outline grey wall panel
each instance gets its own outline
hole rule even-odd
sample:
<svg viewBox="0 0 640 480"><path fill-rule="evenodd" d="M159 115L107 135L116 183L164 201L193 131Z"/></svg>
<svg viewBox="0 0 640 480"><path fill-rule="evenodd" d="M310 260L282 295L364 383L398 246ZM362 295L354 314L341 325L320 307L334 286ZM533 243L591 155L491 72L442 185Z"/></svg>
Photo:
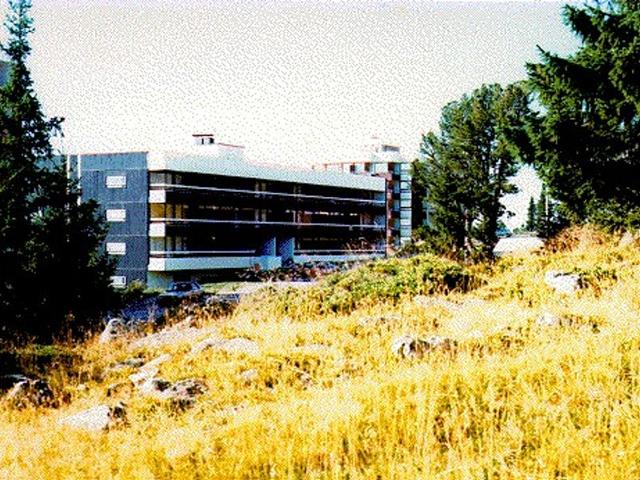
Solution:
<svg viewBox="0 0 640 480"><path fill-rule="evenodd" d="M126 246L126 254L116 256L118 263L116 275L126 275L128 284L135 279L145 282L149 255L148 220L148 177L146 153L123 153L119 154L96 154L80 156L80 185L82 189L82 197L85 201L91 199L97 201L104 215L108 209L126 209L126 218L124 222L108 222L109 229L106 242L124 242ZM122 188L107 188L107 180L109 176L126 176L126 185Z"/></svg>

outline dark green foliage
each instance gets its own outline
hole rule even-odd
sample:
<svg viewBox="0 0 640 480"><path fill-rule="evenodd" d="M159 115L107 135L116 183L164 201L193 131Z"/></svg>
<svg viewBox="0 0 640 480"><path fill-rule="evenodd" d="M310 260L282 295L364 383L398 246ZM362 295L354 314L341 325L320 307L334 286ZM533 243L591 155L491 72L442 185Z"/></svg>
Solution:
<svg viewBox="0 0 640 480"><path fill-rule="evenodd" d="M533 197L530 197L530 200L527 212L527 220L524 229L530 232L534 231L536 228L537 219L537 215L536 204Z"/></svg>
<svg viewBox="0 0 640 480"><path fill-rule="evenodd" d="M495 85L485 85L460 99L450 103L443 108L439 135L431 132L423 136L421 147L422 158L414 167L414 172L420 173L430 210L430 224L426 230L426 237L436 251L449 253L453 252L466 257L471 253L483 257L490 256L497 241L498 221L506 211L501 202L503 195L516 192L516 187L508 181L516 172L523 152L528 144L527 119L530 113L528 94L523 85L515 84L505 88ZM414 191L414 196L421 193Z"/></svg>
<svg viewBox="0 0 640 480"><path fill-rule="evenodd" d="M429 224L429 208L426 202L427 196L427 186L428 184L426 168L424 168L424 163L416 159L412 162L411 177L412 201L412 230L415 231L421 229Z"/></svg>
<svg viewBox="0 0 640 480"><path fill-rule="evenodd" d="M607 2L597 2L583 7L565 6L564 21L582 42L577 52L565 58L541 50L542 63L527 65L530 80L544 111L531 125L536 169L550 189L549 194L559 200L569 219L574 222L593 221L610 227L639 225L640 211L638 200L640 193L640 44L640 2L619 0Z"/></svg>
<svg viewBox="0 0 640 480"><path fill-rule="evenodd" d="M534 229L541 238L550 238L557 234L561 230L569 225L569 223L564 212L567 210L560 204L548 195L546 185L542 190L541 195L535 207L535 220Z"/></svg>
<svg viewBox="0 0 640 480"><path fill-rule="evenodd" d="M6 26L9 32L9 42L1 47L10 60L11 73L7 84L0 89L0 130L2 134L0 149L0 304L0 337L9 337L20 334L48 338L68 329L82 326L88 320L95 319L111 300L113 294L109 284L112 265L105 253L100 253L99 248L106 232L104 223L97 218L97 207L95 203L78 204L78 190L67 178L65 164L54 154L50 138L60 132L61 118L45 119L40 104L33 90L31 77L25 62L31 49L26 37L33 31L32 20L29 16L30 2L26 0L11 1Z"/></svg>

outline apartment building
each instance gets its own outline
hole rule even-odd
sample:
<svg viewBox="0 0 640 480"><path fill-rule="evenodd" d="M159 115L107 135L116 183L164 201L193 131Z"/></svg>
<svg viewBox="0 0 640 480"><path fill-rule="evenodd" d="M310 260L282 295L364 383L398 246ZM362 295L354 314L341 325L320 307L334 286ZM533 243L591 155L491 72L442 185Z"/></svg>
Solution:
<svg viewBox="0 0 640 480"><path fill-rule="evenodd" d="M382 141L382 140L374 136L366 147L360 159L322 163L313 168L317 170L355 174L361 176L372 176L385 178L387 184L387 243L388 247L398 248L407 242L411 240L412 230L411 168L411 162L403 157L399 147Z"/></svg>
<svg viewBox="0 0 640 480"><path fill-rule="evenodd" d="M114 284L123 287L133 280L140 280L151 286L164 286L176 279L204 279L213 272L254 267L272 269L291 262L324 261L350 261L385 255L387 228L387 184L384 178L326 171L296 170L253 164L246 160L243 147L217 142L212 134L194 134L194 146L184 151L157 151L68 155L69 171L79 179L83 200L94 199L100 204L110 228L106 242L107 251L119 259Z"/></svg>

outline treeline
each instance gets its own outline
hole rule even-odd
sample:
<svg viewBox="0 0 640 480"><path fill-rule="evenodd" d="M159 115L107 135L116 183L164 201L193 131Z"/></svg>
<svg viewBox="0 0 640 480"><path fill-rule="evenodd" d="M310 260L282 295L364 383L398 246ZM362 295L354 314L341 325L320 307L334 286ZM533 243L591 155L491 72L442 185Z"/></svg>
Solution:
<svg viewBox="0 0 640 480"><path fill-rule="evenodd" d="M540 48L540 63L526 64L528 79L509 86L484 85L443 108L438 133L430 132L423 136L419 158L413 164L414 207L419 208L426 204L425 217L415 216L418 235L437 251L467 256L489 256L497 240L496 232L499 220L506 210L500 200L504 194L516 192L509 178L523 165L532 165L544 183L544 211L537 205L534 224L527 225L547 237L568 224L594 223L610 229L637 228L640 224L640 68L640 5L637 1L612 0L608 2L590 2L581 7L566 5L563 10L564 21L580 41L580 47L573 55L562 57Z"/></svg>

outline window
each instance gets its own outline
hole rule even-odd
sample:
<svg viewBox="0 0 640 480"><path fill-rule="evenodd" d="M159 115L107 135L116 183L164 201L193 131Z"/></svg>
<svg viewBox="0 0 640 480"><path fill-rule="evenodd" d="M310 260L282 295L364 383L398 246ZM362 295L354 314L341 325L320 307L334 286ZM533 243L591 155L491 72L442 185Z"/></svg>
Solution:
<svg viewBox="0 0 640 480"><path fill-rule="evenodd" d="M108 222L122 222L126 221L126 210L124 209L107 209L106 212L106 218Z"/></svg>
<svg viewBox="0 0 640 480"><path fill-rule="evenodd" d="M109 254L114 255L125 255L126 253L126 243L124 242L107 242L106 245L106 249Z"/></svg>
<svg viewBox="0 0 640 480"><path fill-rule="evenodd" d="M111 189L122 188L126 188L126 175L107 175L106 178L106 187Z"/></svg>
<svg viewBox="0 0 640 480"><path fill-rule="evenodd" d="M111 285L115 288L122 288L126 287L126 276L112 276L110 277L111 281Z"/></svg>

